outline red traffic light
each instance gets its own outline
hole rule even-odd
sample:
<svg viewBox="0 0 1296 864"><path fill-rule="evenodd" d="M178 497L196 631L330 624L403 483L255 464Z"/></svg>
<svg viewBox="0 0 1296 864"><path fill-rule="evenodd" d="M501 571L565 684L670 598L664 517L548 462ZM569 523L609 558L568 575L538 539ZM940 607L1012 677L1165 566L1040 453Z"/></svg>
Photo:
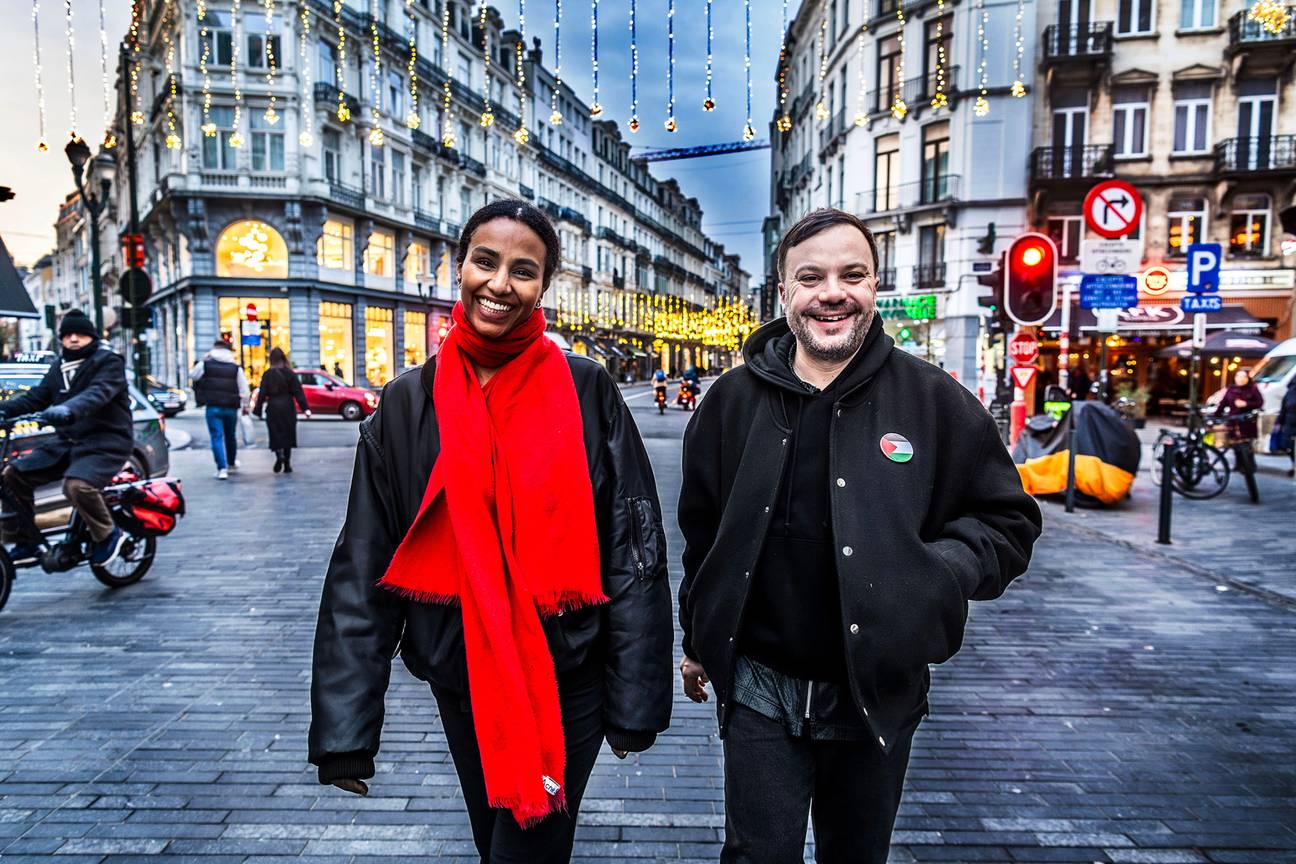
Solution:
<svg viewBox="0 0 1296 864"><path fill-rule="evenodd" d="M121 234L121 245L126 269L143 269L146 265L146 258L143 234Z"/></svg>
<svg viewBox="0 0 1296 864"><path fill-rule="evenodd" d="M1031 232L1016 237L1008 250L1008 269L1005 280L1004 303L1007 314L1014 321L1023 326L1034 326L1044 323L1056 307L1057 249L1052 239L1046 235Z"/></svg>

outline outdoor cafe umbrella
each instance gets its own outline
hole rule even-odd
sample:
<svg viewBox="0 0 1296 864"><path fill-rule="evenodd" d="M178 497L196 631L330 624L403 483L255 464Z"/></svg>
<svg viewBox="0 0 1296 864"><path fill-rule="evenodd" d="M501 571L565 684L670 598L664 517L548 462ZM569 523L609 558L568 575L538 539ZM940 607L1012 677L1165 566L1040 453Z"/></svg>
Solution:
<svg viewBox="0 0 1296 864"><path fill-rule="evenodd" d="M1277 343L1272 340L1259 336L1238 334L1225 331L1211 333L1207 338L1201 351L1202 355L1218 355L1251 358L1259 358L1265 356ZM1179 357L1184 358L1191 358L1192 348L1191 339L1157 350L1157 356L1163 358Z"/></svg>

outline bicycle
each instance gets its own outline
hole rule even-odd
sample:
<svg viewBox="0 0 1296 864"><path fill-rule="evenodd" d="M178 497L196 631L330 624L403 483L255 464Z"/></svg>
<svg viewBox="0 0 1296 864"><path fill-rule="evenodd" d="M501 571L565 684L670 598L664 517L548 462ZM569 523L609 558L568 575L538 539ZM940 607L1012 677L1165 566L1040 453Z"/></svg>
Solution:
<svg viewBox="0 0 1296 864"><path fill-rule="evenodd" d="M125 466L103 490L103 497L116 525L126 533L126 539L117 558L105 566L90 564L92 573L99 582L113 590L139 582L151 568L156 552L156 538L170 532L185 508L179 480L174 478L139 478L130 466ZM45 529L38 527L33 514L20 512L12 492L0 477L0 500L6 511L0 515L0 522L11 524L16 521L41 537L42 554L35 558L14 561L7 548L0 546L0 609L4 608L10 596L17 570L40 566L47 573L64 572L89 561L93 541L88 526L74 508L68 523ZM41 414L27 414L0 421L0 474L19 453L13 442L15 427L22 424L41 424Z"/></svg>
<svg viewBox="0 0 1296 864"><path fill-rule="evenodd" d="M1227 488L1231 475L1225 451L1234 447L1220 449L1205 439L1214 432L1203 425L1200 412L1189 416L1189 425L1186 433L1178 433L1162 427L1153 446L1153 458L1150 475L1154 484L1160 487L1162 480L1164 447L1173 442L1175 449L1171 465L1172 489L1187 498L1198 500L1207 500L1219 495ZM1244 420L1258 413L1253 411L1227 417L1228 421ZM1240 453L1238 458L1246 458Z"/></svg>

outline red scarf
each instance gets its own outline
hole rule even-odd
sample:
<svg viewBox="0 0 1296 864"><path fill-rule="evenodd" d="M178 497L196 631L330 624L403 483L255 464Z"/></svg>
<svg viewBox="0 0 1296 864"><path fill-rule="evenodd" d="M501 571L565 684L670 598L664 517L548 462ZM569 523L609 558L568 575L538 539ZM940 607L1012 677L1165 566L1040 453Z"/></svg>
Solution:
<svg viewBox="0 0 1296 864"><path fill-rule="evenodd" d="M433 388L441 447L418 513L379 584L421 602L458 602L462 609L471 702L489 804L511 810L520 825L527 827L564 805L564 740L556 676L539 615L603 602L599 548L580 410L569 364L556 344L543 336L545 317L539 309L502 339L485 339L472 329L460 303L452 311L453 324L438 353ZM477 379L473 363L498 370L483 388Z"/></svg>

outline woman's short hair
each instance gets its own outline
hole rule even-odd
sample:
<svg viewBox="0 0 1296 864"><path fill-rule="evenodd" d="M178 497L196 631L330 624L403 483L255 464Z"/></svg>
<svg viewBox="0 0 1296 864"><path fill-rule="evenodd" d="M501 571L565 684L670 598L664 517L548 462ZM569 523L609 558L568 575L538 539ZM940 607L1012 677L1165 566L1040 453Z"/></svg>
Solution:
<svg viewBox="0 0 1296 864"><path fill-rule="evenodd" d="M543 212L528 202L518 199L501 199L487 204L473 213L463 227L456 252L456 269L461 268L465 260L472 236L481 225L496 218L507 218L521 223L534 231L540 238L546 250L545 260L543 266L543 285L546 289L559 266L561 251L560 240L551 222Z"/></svg>

